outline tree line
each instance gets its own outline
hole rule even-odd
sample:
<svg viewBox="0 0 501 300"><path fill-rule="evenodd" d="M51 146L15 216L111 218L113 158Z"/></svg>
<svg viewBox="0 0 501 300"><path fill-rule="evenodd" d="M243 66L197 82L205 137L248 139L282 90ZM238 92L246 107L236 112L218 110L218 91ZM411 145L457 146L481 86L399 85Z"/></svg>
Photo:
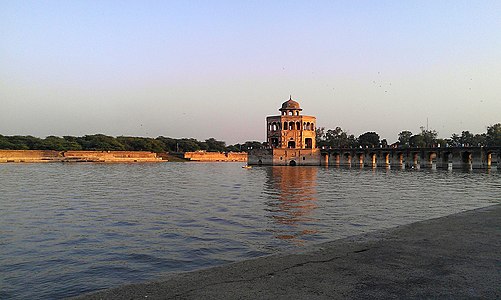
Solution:
<svg viewBox="0 0 501 300"><path fill-rule="evenodd" d="M102 134L95 134L78 137L72 136L49 136L43 139L31 136L6 136L0 135L0 149L9 150L53 150L60 151L77 150L100 151L149 151L158 153L167 152L188 152L202 150L213 152L246 152L253 149L262 149L268 146L266 142L250 141L240 144L228 145L224 142L211 138L202 141L192 138L182 138L178 139L160 136L156 138L121 136L115 137ZM454 134L449 138L443 139L438 137L438 133L434 130L427 130L422 127L419 133L415 134L406 130L400 132L397 141L391 144L385 139L381 139L376 132L366 132L357 137L345 131L339 127L327 130L323 127L317 128L316 133L317 147L350 148L357 147L434 147L439 145L443 147L448 146L501 146L501 123L487 127L486 133L476 134L463 130L461 134Z"/></svg>
<svg viewBox="0 0 501 300"><path fill-rule="evenodd" d="M49 136L45 138L41 138L30 136L6 136L0 135L0 149L9 150L52 150L63 151L76 150L99 151L149 151L158 153L165 152L186 152L202 150L213 152L247 151L253 149L264 147L262 143L254 141L249 141L242 144L238 144L227 146L225 142L210 138L202 141L192 138L184 138L178 139L160 136L156 138L120 136L116 137L99 134L78 137L72 136L65 136L61 137L53 136Z"/></svg>
<svg viewBox="0 0 501 300"><path fill-rule="evenodd" d="M386 139L381 140L379 135L375 132L366 132L357 137L348 133L339 127L327 130L323 127L317 128L316 133L317 146L321 148L326 147L338 148L371 147L435 147L439 146L443 147L472 146L501 146L501 123L496 124L488 127L486 133L474 134L468 131L464 131L460 134L454 134L449 138L438 138L438 133L434 130L429 130L421 127L419 133L415 134L407 130L401 131L398 135L398 140L390 145Z"/></svg>

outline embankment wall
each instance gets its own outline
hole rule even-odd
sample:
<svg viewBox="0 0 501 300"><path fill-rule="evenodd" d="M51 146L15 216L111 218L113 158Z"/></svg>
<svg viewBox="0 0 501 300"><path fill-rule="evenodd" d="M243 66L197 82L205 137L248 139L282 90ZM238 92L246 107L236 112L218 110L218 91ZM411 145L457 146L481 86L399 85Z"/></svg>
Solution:
<svg viewBox="0 0 501 300"><path fill-rule="evenodd" d="M84 161L93 162L151 162L162 161L161 157L157 157L156 153L144 151L62 151L40 150L0 150L0 162L86 162Z"/></svg>
<svg viewBox="0 0 501 300"><path fill-rule="evenodd" d="M215 161L224 162L247 162L247 152L230 152L226 153L220 152L210 152L199 151L195 152L186 152L183 157L191 161L210 162L217 162Z"/></svg>
<svg viewBox="0 0 501 300"><path fill-rule="evenodd" d="M277 148L271 149L257 149L253 150L249 153L248 164L251 165L282 165L317 166L321 165L321 155L319 149L299 149Z"/></svg>

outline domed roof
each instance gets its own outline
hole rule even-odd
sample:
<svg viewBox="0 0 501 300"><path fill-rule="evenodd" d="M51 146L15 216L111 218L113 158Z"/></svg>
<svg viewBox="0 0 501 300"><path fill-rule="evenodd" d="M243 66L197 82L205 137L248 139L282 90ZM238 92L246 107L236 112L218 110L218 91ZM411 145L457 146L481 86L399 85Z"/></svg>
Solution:
<svg viewBox="0 0 501 300"><path fill-rule="evenodd" d="M291 99L291 96L290 99L283 103L281 107L280 111L287 110L302 110L300 107L299 103Z"/></svg>

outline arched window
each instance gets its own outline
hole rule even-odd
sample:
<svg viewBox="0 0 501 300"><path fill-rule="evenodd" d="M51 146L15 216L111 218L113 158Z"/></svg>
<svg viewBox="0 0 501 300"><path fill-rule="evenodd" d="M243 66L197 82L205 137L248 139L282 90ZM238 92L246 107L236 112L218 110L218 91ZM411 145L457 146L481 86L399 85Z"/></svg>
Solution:
<svg viewBox="0 0 501 300"><path fill-rule="evenodd" d="M315 130L315 126L314 123L311 123L311 130L314 131Z"/></svg>
<svg viewBox="0 0 501 300"><path fill-rule="evenodd" d="M289 122L289 130L294 130L294 126L295 128L294 123L294 122Z"/></svg>
<svg viewBox="0 0 501 300"><path fill-rule="evenodd" d="M283 126L284 130L287 130L288 128L288 123L286 122L285 121Z"/></svg>
<svg viewBox="0 0 501 300"><path fill-rule="evenodd" d="M312 138L306 138L305 141L305 148L310 149L312 148Z"/></svg>
<svg viewBox="0 0 501 300"><path fill-rule="evenodd" d="M272 138L271 141L272 147L274 148L278 147L279 140L277 139L279 138Z"/></svg>
<svg viewBox="0 0 501 300"><path fill-rule="evenodd" d="M296 122L296 128L297 130L301 130L301 123L300 122Z"/></svg>
<svg viewBox="0 0 501 300"><path fill-rule="evenodd" d="M292 116L293 114L293 112L291 111L289 111L289 115Z"/></svg>

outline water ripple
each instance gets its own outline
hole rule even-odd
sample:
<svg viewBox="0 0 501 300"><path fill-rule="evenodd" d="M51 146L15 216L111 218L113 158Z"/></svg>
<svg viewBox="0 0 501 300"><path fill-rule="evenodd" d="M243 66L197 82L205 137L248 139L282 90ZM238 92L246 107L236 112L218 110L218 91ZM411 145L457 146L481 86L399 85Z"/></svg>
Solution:
<svg viewBox="0 0 501 300"><path fill-rule="evenodd" d="M310 244L440 216L500 202L501 172L494 170L486 172L383 170L304 167L264 167L245 170L237 163L168 163L164 164L0 164L0 299L61 298L127 283L156 279L169 272L186 271L269 254Z"/></svg>

